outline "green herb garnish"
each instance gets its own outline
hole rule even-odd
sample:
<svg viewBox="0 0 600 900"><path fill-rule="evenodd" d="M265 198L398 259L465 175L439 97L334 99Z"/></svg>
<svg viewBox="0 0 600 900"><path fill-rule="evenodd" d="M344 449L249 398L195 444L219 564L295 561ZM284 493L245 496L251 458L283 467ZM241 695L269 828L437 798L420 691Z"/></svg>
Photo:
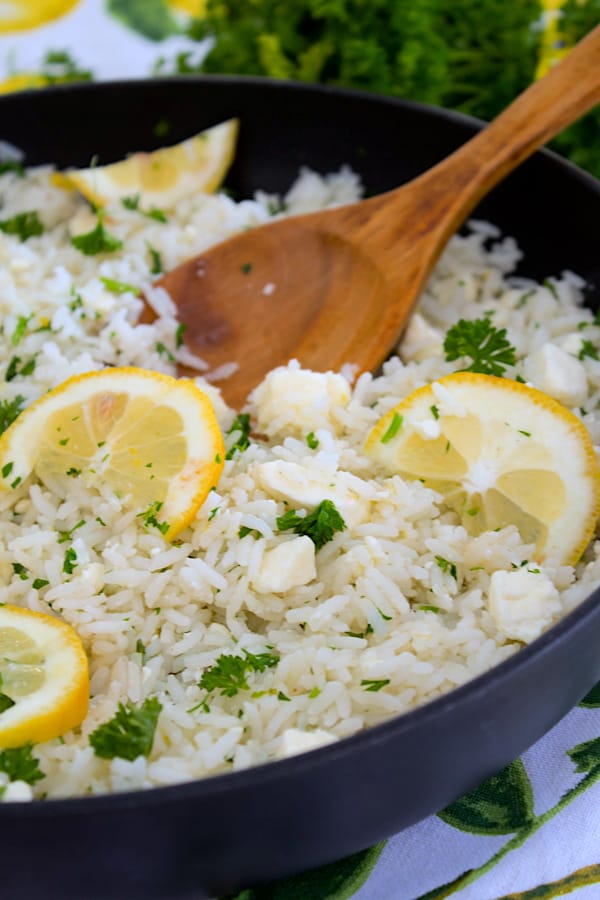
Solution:
<svg viewBox="0 0 600 900"><path fill-rule="evenodd" d="M167 521L158 521L157 516L161 509L163 504L159 501L154 501L147 509L138 514L138 517L142 518L145 526L148 527L155 527L163 536L168 531L170 526Z"/></svg>
<svg viewBox="0 0 600 900"><path fill-rule="evenodd" d="M62 571L66 574L72 574L74 570L77 565L77 555L75 550L71 547L66 550L63 563Z"/></svg>
<svg viewBox="0 0 600 900"><path fill-rule="evenodd" d="M140 295L141 291L139 288L127 283L112 279L104 276L100 276L100 280L110 292L120 295L127 292L130 292L136 296Z"/></svg>
<svg viewBox="0 0 600 900"><path fill-rule="evenodd" d="M498 329L491 322L488 316L475 320L461 319L447 331L444 342L445 359L450 362L463 358L471 358L471 363L460 371L469 371L498 376L503 376L506 367L514 365L516 361L516 351L506 337L506 328Z"/></svg>
<svg viewBox="0 0 600 900"><path fill-rule="evenodd" d="M241 690L249 690L247 675L252 672L262 672L269 668L276 666L280 659L279 655L268 653L253 654L243 650L244 656L224 654L210 667L203 673L198 686L208 692L219 690L222 696L233 697Z"/></svg>
<svg viewBox="0 0 600 900"><path fill-rule="evenodd" d="M15 705L15 701L13 700L7 695L2 692L2 677L0 673L0 714L7 710Z"/></svg>
<svg viewBox="0 0 600 900"><path fill-rule="evenodd" d="M251 429L250 419L250 415L246 413L236 415L231 425L225 434L226 437L230 436L235 437L234 441L228 448L226 454L226 459L232 459L236 451L242 452L247 449L250 443L249 437Z"/></svg>
<svg viewBox="0 0 600 900"><path fill-rule="evenodd" d="M305 535L311 538L317 550L321 549L324 545L333 539L334 533L343 531L346 527L346 523L332 501L326 499L321 502L312 513L305 516L298 516L295 510L289 510L281 516L276 519L277 527L280 531L293 530L296 534Z"/></svg>
<svg viewBox="0 0 600 900"><path fill-rule="evenodd" d="M0 230L7 234L17 236L23 242L29 238L41 235L44 231L44 227L38 216L37 211L28 211L16 215L11 218L0 221Z"/></svg>
<svg viewBox="0 0 600 900"><path fill-rule="evenodd" d="M379 441L383 444L386 444L393 439L393 437L397 434L403 423L403 417L394 410L389 426Z"/></svg>
<svg viewBox="0 0 600 900"><path fill-rule="evenodd" d="M2 434L16 419L21 412L26 399L22 395L18 395L12 400L0 400L0 434Z"/></svg>
<svg viewBox="0 0 600 900"><path fill-rule="evenodd" d="M151 753L156 728L162 705L157 698L148 698L139 707L130 703L126 705L119 703L118 710L113 718L100 726L89 735L89 742L96 756L105 759L121 758L132 762L140 756L148 757Z"/></svg>
<svg viewBox="0 0 600 900"><path fill-rule="evenodd" d="M456 580L457 578L457 569L456 565L452 562L446 559L441 556L436 555L435 559L436 563L442 572L449 574Z"/></svg>
<svg viewBox="0 0 600 900"><path fill-rule="evenodd" d="M319 440L312 431L307 434L306 438L306 442L309 448L313 450L319 448Z"/></svg>
<svg viewBox="0 0 600 900"><path fill-rule="evenodd" d="M91 231L71 238L71 244L77 249L85 255L91 256L103 253L109 253L114 252L122 248L122 241L112 235L104 228L102 211L98 210L96 227Z"/></svg>
<svg viewBox="0 0 600 900"><path fill-rule="evenodd" d="M362 679L361 682L361 686L367 691L373 692L377 692L390 683L390 679L373 680L369 679Z"/></svg>
<svg viewBox="0 0 600 900"><path fill-rule="evenodd" d="M33 746L30 742L20 747L14 748L10 748L0 751L0 771L4 772L11 781L23 781L31 785L44 778L45 774L39 769L39 760L32 755Z"/></svg>

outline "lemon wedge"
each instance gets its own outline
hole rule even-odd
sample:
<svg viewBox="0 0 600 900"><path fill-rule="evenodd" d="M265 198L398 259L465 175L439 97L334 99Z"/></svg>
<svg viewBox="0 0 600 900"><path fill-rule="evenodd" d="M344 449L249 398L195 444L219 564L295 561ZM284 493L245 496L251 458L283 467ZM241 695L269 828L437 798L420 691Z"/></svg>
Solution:
<svg viewBox="0 0 600 900"><path fill-rule="evenodd" d="M589 434L580 420L558 402L539 391L518 382L482 374L458 372L416 390L378 422L367 439L365 452L391 473L398 473L420 481L443 495L448 506L455 510L469 533L475 535L512 524L517 527L524 542L536 544L536 559L575 564L593 535L600 510L600 473Z"/></svg>
<svg viewBox="0 0 600 900"><path fill-rule="evenodd" d="M57 737L80 724L87 713L89 692L88 661L79 636L69 625L52 616L8 605L0 606L0 667L2 702L0 717L0 748L18 747L28 742L36 743Z"/></svg>
<svg viewBox="0 0 600 900"><path fill-rule="evenodd" d="M225 453L222 436L210 400L192 381L132 367L102 370L72 377L26 408L0 438L0 487L14 489L33 472L50 487L57 478L63 484L73 478L82 478L89 487L105 484L136 510L146 510L165 537L170 540L191 521L210 490L217 482L224 463Z"/></svg>
<svg viewBox="0 0 600 900"><path fill-rule="evenodd" d="M230 119L175 145L148 152L137 152L118 162L102 166L55 173L53 181L56 186L77 189L88 201L99 207L118 202L125 197L139 196L145 206L169 210L186 197L198 192L211 193L219 187L234 157L239 124L238 119Z"/></svg>

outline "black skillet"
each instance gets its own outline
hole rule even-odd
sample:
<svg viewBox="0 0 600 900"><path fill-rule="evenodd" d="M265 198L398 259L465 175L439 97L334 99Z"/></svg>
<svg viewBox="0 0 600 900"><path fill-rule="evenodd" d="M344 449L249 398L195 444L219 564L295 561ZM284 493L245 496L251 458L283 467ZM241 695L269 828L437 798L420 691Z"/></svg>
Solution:
<svg viewBox="0 0 600 900"><path fill-rule="evenodd" d="M514 759L560 719L600 679L600 596L598 592L541 638L500 666L433 703L330 747L246 771L167 788L95 798L0 804L0 897L4 900L198 900L274 879L348 855L433 814ZM325 173L347 163L362 175L368 194L396 187L442 158L481 127L476 121L438 109L347 91L249 79L214 77L72 86L0 98L0 138L24 149L28 164L87 165L95 155L101 164L124 157L128 152L173 143L233 115L241 119L240 147L226 185L241 199L256 190L285 191L303 164ZM589 304L600 304L600 257L597 234L600 217L600 184L550 153L539 152L493 192L476 212L516 238L527 253L519 271L541 279L569 268L589 279Z"/></svg>

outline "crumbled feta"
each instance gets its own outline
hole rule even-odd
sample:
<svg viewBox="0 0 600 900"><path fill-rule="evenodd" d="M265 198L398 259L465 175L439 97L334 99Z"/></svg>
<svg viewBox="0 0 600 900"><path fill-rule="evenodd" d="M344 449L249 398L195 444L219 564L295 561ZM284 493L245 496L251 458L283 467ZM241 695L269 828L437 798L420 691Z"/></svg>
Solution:
<svg viewBox="0 0 600 900"><path fill-rule="evenodd" d="M544 573L521 570L512 572L501 570L492 573L488 597L488 608L497 626L507 637L527 643L538 637L561 611L558 592L554 585Z"/></svg>
<svg viewBox="0 0 600 900"><path fill-rule="evenodd" d="M256 466L255 475L262 487L271 495L289 501L296 507L302 507L311 510L327 499L333 502L347 525L351 527L362 522L369 516L369 497L360 495L350 487L350 481L356 486L357 479L348 473L319 471L309 469L299 464L282 460L274 460Z"/></svg>
<svg viewBox="0 0 600 900"><path fill-rule="evenodd" d="M545 343L535 351L531 355L525 362L525 372L527 380L540 390L548 394L560 402L569 405L579 405L584 402L587 392L587 381L585 368L581 361L572 356L563 349L551 343Z"/></svg>
<svg viewBox="0 0 600 900"><path fill-rule="evenodd" d="M335 742L338 738L324 730L318 729L309 732L294 728L288 728L283 732L280 744L279 755L286 757L300 753Z"/></svg>
<svg viewBox="0 0 600 900"><path fill-rule="evenodd" d="M441 354L443 347L443 333L431 325L418 313L414 313L410 319L399 348L401 358L406 362L414 361L419 362L434 355Z"/></svg>
<svg viewBox="0 0 600 900"><path fill-rule="evenodd" d="M33 799L33 792L31 787L24 781L17 780L8 783L4 789L2 800L9 802L18 802L29 801Z"/></svg>
<svg viewBox="0 0 600 900"><path fill-rule="evenodd" d="M338 426L332 414L335 406L347 406L351 395L349 383L343 376L331 372L323 373L301 370L297 362L293 361L286 367L279 367L268 374L265 379L254 392L251 399L256 405L257 429L265 434L272 435L284 430L298 437L304 437L308 432L323 428L330 430L336 430Z"/></svg>
<svg viewBox="0 0 600 900"><path fill-rule="evenodd" d="M265 552L258 572L252 583L253 588L260 593L281 593L301 585L307 584L316 577L315 554L315 545L308 536L302 535L286 541Z"/></svg>

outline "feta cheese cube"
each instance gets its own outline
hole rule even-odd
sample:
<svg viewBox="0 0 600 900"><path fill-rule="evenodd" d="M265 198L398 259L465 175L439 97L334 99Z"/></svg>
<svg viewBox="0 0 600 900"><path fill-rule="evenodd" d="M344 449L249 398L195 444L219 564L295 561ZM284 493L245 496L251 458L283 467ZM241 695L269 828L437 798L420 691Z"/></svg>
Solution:
<svg viewBox="0 0 600 900"><path fill-rule="evenodd" d="M325 499L331 500L339 511L347 525L351 527L362 522L369 516L369 500L367 496L361 496L350 488L349 483L355 477L343 472L334 473L306 468L299 464L282 460L273 460L256 466L256 476L261 486L273 496L289 501L296 507L302 507L311 510L315 508Z"/></svg>
<svg viewBox="0 0 600 900"><path fill-rule="evenodd" d="M428 323L425 318L418 313L414 313L410 319L399 348L401 358L406 362L414 361L419 362L431 356L441 354L443 347L443 333Z"/></svg>
<svg viewBox="0 0 600 900"><path fill-rule="evenodd" d="M309 732L294 728L288 728L282 734L280 746L279 755L285 757L297 754L329 744L338 740L335 736L324 730L318 729Z"/></svg>
<svg viewBox="0 0 600 900"><path fill-rule="evenodd" d="M536 350L525 363L525 372L527 380L540 390L548 394L560 402L568 405L575 406L583 403L587 393L587 379L584 364L559 347L551 343L547 342Z"/></svg>
<svg viewBox="0 0 600 900"><path fill-rule="evenodd" d="M257 574L253 581L253 588L260 593L282 593L291 589L308 583L316 577L315 552L315 545L308 536L302 535L280 543L275 547L265 552Z"/></svg>
<svg viewBox="0 0 600 900"><path fill-rule="evenodd" d="M501 632L510 638L527 643L538 637L551 623L561 610L558 591L550 580L545 574L523 570L511 571L500 570L492 573L488 597L488 607L491 615Z"/></svg>

